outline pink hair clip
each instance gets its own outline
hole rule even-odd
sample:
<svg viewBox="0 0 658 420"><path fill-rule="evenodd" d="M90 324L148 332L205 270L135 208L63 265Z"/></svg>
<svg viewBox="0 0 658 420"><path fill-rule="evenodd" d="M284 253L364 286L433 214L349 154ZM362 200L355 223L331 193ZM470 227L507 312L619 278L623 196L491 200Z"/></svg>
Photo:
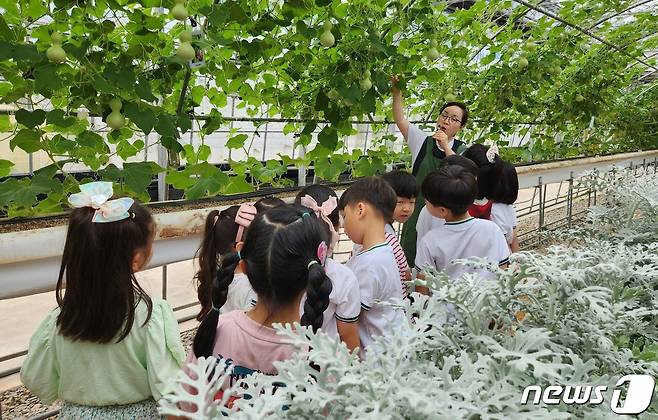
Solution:
<svg viewBox="0 0 658 420"><path fill-rule="evenodd" d="M256 207L251 203L243 203L239 208L235 218L235 223L239 225L236 237L236 242L242 241L245 228L249 227L249 226L254 219L257 213Z"/></svg>

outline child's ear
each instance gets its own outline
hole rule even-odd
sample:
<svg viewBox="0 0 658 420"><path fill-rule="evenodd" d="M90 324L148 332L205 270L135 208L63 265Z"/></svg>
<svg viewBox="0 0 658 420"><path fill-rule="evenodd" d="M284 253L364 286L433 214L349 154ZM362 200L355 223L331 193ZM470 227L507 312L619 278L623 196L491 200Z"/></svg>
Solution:
<svg viewBox="0 0 658 420"><path fill-rule="evenodd" d="M146 265L147 259L148 258L146 254L143 250L136 250L133 256L132 263L132 272L134 273L140 271Z"/></svg>
<svg viewBox="0 0 658 420"><path fill-rule="evenodd" d="M358 202L356 208L358 216L363 216L366 211L366 203L362 202Z"/></svg>

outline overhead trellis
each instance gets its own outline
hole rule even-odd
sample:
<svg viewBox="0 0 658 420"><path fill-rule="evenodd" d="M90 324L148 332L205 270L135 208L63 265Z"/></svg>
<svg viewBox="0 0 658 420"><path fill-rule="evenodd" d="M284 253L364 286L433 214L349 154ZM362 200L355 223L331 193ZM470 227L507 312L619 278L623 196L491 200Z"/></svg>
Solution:
<svg viewBox="0 0 658 420"><path fill-rule="evenodd" d="M288 166L314 167L318 178L332 180L346 171L355 176L369 175L407 157L385 147L395 138L383 128L390 120L390 77L398 74L411 119L436 118L434 105L454 99L467 102L472 113L471 127L461 134L466 141L498 140L503 147L512 135L532 139L521 147L502 149L507 159L521 162L649 148L652 143L656 90L637 84L643 74L657 68L655 57L640 54L658 47L651 35L625 50L619 46L656 31L651 1L604 0L600 2L503 0L435 2L430 0L288 0L280 3L261 0L188 0L184 6L192 19L176 20L172 14L173 0L125 0L121 2L0 1L0 103L14 111L15 119L0 114L0 131L5 131L0 177L11 173L21 153L45 155L51 165L28 178L0 179L0 209L12 217L47 212L61 207L63 196L77 188L74 178L54 176L57 171L69 172L71 163L91 169L99 177L116 183L117 191L143 199L150 180L158 174L160 183L182 190L189 197L242 192L266 184L279 185ZM235 127L242 119L258 125L279 122L291 148L304 148L306 153L260 162L261 155L232 163L229 172L217 167L216 149L251 150L252 141ZM363 122L369 125L369 145L357 153L344 145ZM204 54L201 66L188 66L189 44ZM234 97L243 110L241 116L223 112ZM147 148L159 148L153 155L170 157L156 162L145 161ZM107 123L92 127L83 115L98 116ZM638 16L638 23L626 23L628 16ZM188 41L191 29L202 29ZM620 106L633 110L620 114Z"/></svg>
<svg viewBox="0 0 658 420"><path fill-rule="evenodd" d="M598 20L587 29L591 30L604 23L608 21L633 10L649 3L655 2L657 0L643 0L630 6L616 13L611 14L602 18Z"/></svg>
<svg viewBox="0 0 658 420"><path fill-rule="evenodd" d="M566 20L555 14L538 6L532 4L524 0L511 0L517 3L521 4L539 13L557 21L568 27L572 28L593 39L632 59L646 66L658 71L658 67L655 66L647 62L624 51L624 49L627 45L620 47L615 45L603 38L595 34L589 30ZM636 42L646 38L646 36L635 41Z"/></svg>

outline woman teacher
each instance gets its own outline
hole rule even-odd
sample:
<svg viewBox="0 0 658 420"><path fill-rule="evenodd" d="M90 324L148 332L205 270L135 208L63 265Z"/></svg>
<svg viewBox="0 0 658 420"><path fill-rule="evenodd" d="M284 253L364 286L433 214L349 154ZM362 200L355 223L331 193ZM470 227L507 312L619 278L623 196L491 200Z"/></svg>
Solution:
<svg viewBox="0 0 658 420"><path fill-rule="evenodd" d="M423 181L428 174L441 166L442 159L453 154L462 154L468 147L465 143L455 138L456 134L463 129L468 119L468 111L465 105L459 102L448 102L441 107L434 134L430 135L424 132L405 118L401 93L397 85L397 79L395 76L392 80L393 112L395 123L406 141L412 155L412 173L415 177L420 188ZM422 195L422 191L419 191L414 210L410 218L404 223L401 238L401 243L409 264L413 264L415 260L417 236L416 225L420 212L425 205L425 201Z"/></svg>

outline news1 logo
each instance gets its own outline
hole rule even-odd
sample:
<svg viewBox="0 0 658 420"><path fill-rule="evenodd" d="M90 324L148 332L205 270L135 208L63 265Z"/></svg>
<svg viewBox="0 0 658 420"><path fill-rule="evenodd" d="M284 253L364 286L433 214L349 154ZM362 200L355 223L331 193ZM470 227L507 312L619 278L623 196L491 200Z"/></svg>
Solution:
<svg viewBox="0 0 658 420"><path fill-rule="evenodd" d="M562 403L569 405L574 404L578 405L587 404L597 405L604 403L604 393L608 390L608 386L554 385L549 386L544 389L537 385L530 385L524 389L521 399L521 404L527 404L531 394L534 390L532 404L538 404L542 402L548 405L556 405ZM654 378L649 375L625 375L617 381L610 402L610 409L617 414L624 414L635 415L643 413L650 405L654 393L655 383ZM623 389L618 389L627 384L626 398L622 400Z"/></svg>

